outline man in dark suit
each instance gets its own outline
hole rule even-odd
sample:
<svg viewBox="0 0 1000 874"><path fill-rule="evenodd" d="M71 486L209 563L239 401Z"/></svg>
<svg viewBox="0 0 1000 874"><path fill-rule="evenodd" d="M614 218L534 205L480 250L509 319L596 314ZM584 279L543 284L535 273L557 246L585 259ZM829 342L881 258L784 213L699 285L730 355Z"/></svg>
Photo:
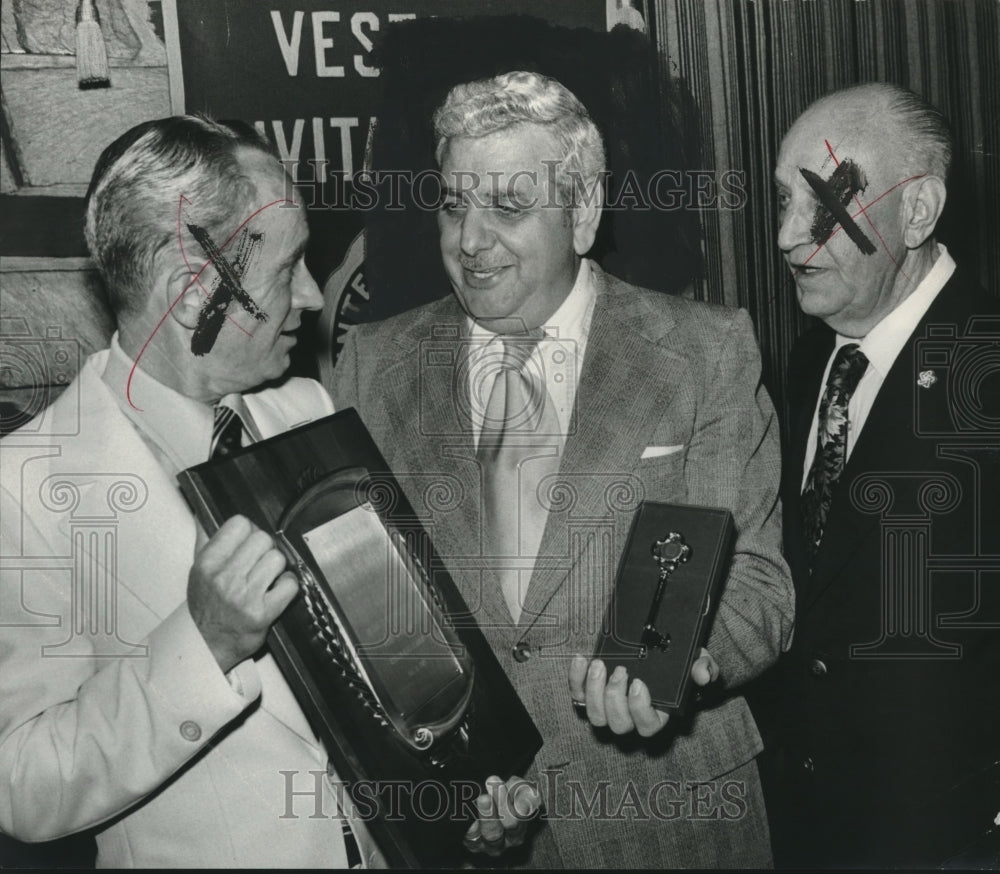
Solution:
<svg viewBox="0 0 1000 874"><path fill-rule="evenodd" d="M993 765L1000 756L1000 566L998 559L997 438L1000 427L999 308L934 238L944 204L952 144L943 116L919 97L890 84L857 86L826 96L807 109L784 138L775 175L780 207L779 245L794 276L802 311L823 321L802 337L791 354L783 493L785 548L797 588L796 640L784 666L779 777L769 801L778 864L830 866L939 865L988 833L1000 807L1000 781Z"/></svg>
<svg viewBox="0 0 1000 874"><path fill-rule="evenodd" d="M759 354L747 314L630 287L585 258L599 225L604 152L597 129L578 100L562 84L531 73L512 73L455 87L434 117L445 193L439 216L441 252L455 295L350 334L331 385L337 407L356 406L428 529L468 604L543 735L544 744L529 775L544 806L544 824L521 848L525 827L504 813L503 786L498 785L493 820L471 830L465 845L524 865L566 867L767 866L772 858L755 761L762 744L739 687L774 661L789 639L793 609L791 585L779 548L777 437L773 409L759 382ZM739 531L733 562L705 654L694 663L693 679L713 691L688 719L670 721L653 707L646 685L591 659L633 513L640 498L730 508Z"/></svg>

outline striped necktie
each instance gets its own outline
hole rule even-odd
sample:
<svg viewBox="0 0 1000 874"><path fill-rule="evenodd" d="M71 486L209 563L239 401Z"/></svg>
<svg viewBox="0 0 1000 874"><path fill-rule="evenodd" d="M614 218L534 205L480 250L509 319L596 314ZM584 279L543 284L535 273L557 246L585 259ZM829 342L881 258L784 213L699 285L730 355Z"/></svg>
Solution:
<svg viewBox="0 0 1000 874"><path fill-rule="evenodd" d="M210 446L209 459L213 460L219 458L225 457L241 447L241 442L244 429L243 422L229 395L218 402L214 409L214 420Z"/></svg>

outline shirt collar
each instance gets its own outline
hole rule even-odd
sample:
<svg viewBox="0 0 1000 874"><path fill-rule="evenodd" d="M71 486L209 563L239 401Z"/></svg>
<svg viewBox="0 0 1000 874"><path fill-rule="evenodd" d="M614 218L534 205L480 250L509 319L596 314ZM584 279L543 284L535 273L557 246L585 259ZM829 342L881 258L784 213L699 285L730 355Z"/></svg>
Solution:
<svg viewBox="0 0 1000 874"><path fill-rule="evenodd" d="M582 346L589 332L590 317L596 298L596 290L592 270L589 259L582 258L573 287L562 303L543 325L546 337L563 341L574 341ZM469 317L468 322L468 333L471 340L486 344L498 335Z"/></svg>
<svg viewBox="0 0 1000 874"><path fill-rule="evenodd" d="M159 382L139 367L122 349L117 331L111 338L109 354L103 378L122 410L145 438L151 441L177 464L180 470L205 461L208 457L213 421L213 410L211 406L185 396Z"/></svg>
<svg viewBox="0 0 1000 874"><path fill-rule="evenodd" d="M938 257L930 271L907 298L880 321L860 342L855 338L850 338L837 334L835 350L849 343L858 342L870 365L884 379L910 336L956 268L956 264L944 245L938 244Z"/></svg>

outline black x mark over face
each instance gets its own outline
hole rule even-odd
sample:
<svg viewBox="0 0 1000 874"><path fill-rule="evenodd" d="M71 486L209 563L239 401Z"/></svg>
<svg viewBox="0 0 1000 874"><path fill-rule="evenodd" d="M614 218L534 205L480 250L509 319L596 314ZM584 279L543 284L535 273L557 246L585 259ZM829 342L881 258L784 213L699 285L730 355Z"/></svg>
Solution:
<svg viewBox="0 0 1000 874"><path fill-rule="evenodd" d="M800 167L799 172L815 193L819 201L811 228L812 241L818 246L822 245L828 240L837 224L841 225L844 231L864 255L873 255L876 251L876 247L852 218L848 208L859 193L863 193L867 187L867 180L863 171L850 159L844 159L834 170L826 180L808 168Z"/></svg>
<svg viewBox="0 0 1000 874"><path fill-rule="evenodd" d="M242 286L242 280L259 254L264 240L264 233L243 227L231 245L235 253L231 261L221 251L205 228L193 223L188 223L187 227L215 269L217 275L199 315L198 323L191 337L191 352L199 356L211 351L222 327L230 304L234 299L242 305L243 309L258 321L266 321L268 315L261 310Z"/></svg>
<svg viewBox="0 0 1000 874"><path fill-rule="evenodd" d="M286 197L287 178L271 156L250 149L238 156L257 195L233 233L223 238L205 231L205 223L198 220L197 203L185 203L183 226L195 241L189 248L192 274L198 271L197 288L201 307L189 341L208 395L217 398L234 391L245 391L282 376L289 366L291 349L295 345L303 311L320 309L324 301L305 264L304 254L309 236L304 207Z"/></svg>
<svg viewBox="0 0 1000 874"><path fill-rule="evenodd" d="M847 336L861 337L893 307L908 280L903 265L907 257L903 192L907 178L899 157L898 143L890 142L878 129L858 126L857 119L867 108L845 100L821 105L804 113L793 125L781 144L774 174L778 207L778 245L790 270L802 310Z"/></svg>

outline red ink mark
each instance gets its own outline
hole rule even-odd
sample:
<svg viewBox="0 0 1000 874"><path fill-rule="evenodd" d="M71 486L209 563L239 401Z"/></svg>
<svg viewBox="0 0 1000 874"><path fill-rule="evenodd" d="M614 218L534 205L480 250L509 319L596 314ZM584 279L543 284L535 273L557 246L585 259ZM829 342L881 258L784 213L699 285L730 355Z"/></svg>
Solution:
<svg viewBox="0 0 1000 874"><path fill-rule="evenodd" d="M860 209L850 217L855 220L860 216L865 215L867 219L867 211L897 188L912 181L925 177L928 173L921 173L907 178L899 182L892 186L876 198L863 206L859 203ZM842 230L842 227L837 227L826 241L818 246L803 262L801 267L808 265L811 260ZM796 269L793 273L793 278L799 274L800 270Z"/></svg>
<svg viewBox="0 0 1000 874"><path fill-rule="evenodd" d="M140 349L130 370L126 385L126 398L130 406L138 412L144 411L135 405L131 398L131 384L139 362L154 337L174 308L192 286L197 283L207 298L211 295L201 282L201 274L210 264L212 260L206 261L195 273L183 246L181 210L184 202L191 204L190 200L182 193L178 202L177 232L182 256L193 276L182 291L172 302ZM282 198L264 205L249 215L219 247L220 252L224 252L236 236L255 218L269 208L285 203L295 205L293 200ZM238 325L248 336L252 336Z"/></svg>
<svg viewBox="0 0 1000 874"><path fill-rule="evenodd" d="M907 280L913 282L910 278L898 263L890 251L882 236L871 220L866 211L862 208L862 213L872 230L878 238L884 249L887 255L899 271L903 273ZM840 163L833 149L828 140L824 140L825 144L830 155L839 169ZM856 203L861 209L862 205L855 192L853 196Z"/></svg>

